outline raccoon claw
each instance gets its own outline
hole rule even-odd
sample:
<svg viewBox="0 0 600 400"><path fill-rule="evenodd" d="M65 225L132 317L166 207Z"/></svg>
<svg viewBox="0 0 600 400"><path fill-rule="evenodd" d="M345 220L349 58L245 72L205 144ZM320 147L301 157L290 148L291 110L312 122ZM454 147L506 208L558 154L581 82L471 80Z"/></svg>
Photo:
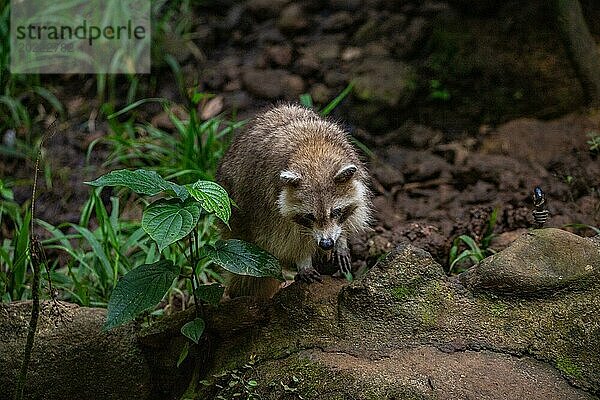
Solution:
<svg viewBox="0 0 600 400"><path fill-rule="evenodd" d="M307 283L322 282L322 278L319 272L317 271L313 268L305 268L307 269L303 269L299 270L295 277L295 281L305 282Z"/></svg>
<svg viewBox="0 0 600 400"><path fill-rule="evenodd" d="M352 265L351 264L351 258L349 252L346 250L342 251L336 251L334 254L335 261L337 264L342 275L346 276L351 274Z"/></svg>

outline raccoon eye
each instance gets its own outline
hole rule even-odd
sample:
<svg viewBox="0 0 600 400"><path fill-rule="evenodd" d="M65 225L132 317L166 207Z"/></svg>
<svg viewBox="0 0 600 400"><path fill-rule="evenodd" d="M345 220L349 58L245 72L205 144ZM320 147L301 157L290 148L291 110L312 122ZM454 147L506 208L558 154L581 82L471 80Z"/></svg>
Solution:
<svg viewBox="0 0 600 400"><path fill-rule="evenodd" d="M294 222L298 223L300 225L311 228L316 220L315 214L308 213L306 214L299 214L294 216L293 218Z"/></svg>
<svg viewBox="0 0 600 400"><path fill-rule="evenodd" d="M340 223L344 223L354 212L356 210L357 206L353 204L352 204L338 210L340 210L338 220ZM333 215L333 210L332 213Z"/></svg>
<svg viewBox="0 0 600 400"><path fill-rule="evenodd" d="M336 219L340 217L342 215L343 209L341 208L335 208L330 212L330 216L332 219Z"/></svg>

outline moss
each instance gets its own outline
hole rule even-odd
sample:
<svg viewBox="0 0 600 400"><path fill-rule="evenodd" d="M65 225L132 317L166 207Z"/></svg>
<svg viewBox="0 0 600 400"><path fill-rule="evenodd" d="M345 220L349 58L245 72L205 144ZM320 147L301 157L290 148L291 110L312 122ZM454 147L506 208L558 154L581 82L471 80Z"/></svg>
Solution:
<svg viewBox="0 0 600 400"><path fill-rule="evenodd" d="M490 309L491 314L495 316L496 317L506 317L507 305L502 302L496 302L491 305L489 311Z"/></svg>
<svg viewBox="0 0 600 400"><path fill-rule="evenodd" d="M572 378L580 379L582 376L582 370L570 357L566 356L558 356L556 360L556 368L562 372L565 375Z"/></svg>
<svg viewBox="0 0 600 400"><path fill-rule="evenodd" d="M416 288L409 286L399 286L392 289L392 293L395 299L399 301L403 301L407 299L408 298L415 296L416 292Z"/></svg>

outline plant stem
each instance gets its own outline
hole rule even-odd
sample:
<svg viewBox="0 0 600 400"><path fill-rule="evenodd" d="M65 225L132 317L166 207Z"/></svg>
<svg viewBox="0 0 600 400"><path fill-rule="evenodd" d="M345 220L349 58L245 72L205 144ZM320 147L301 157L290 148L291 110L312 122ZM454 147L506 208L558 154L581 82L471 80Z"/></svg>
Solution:
<svg viewBox="0 0 600 400"><path fill-rule="evenodd" d="M30 257L33 271L32 292L32 310L28 330L22 365L19 374L14 397L15 400L22 400L23 398L28 369L36 333L40 307L39 300L40 274L40 268L43 252L42 246L38 238L33 235L34 223L35 199L37 184L37 180L39 169L39 163L41 155L41 148L42 144L40 144L40 149L35 164L31 206L31 226L30 233L31 237L29 245Z"/></svg>

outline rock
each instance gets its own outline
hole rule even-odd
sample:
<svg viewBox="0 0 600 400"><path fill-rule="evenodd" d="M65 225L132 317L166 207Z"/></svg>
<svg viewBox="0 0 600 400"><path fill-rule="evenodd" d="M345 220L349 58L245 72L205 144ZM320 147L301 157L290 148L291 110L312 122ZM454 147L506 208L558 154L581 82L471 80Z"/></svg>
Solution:
<svg viewBox="0 0 600 400"><path fill-rule="evenodd" d="M346 84L349 80L349 76L342 72L334 70L330 70L325 73L324 80L327 86L332 87L338 87Z"/></svg>
<svg viewBox="0 0 600 400"><path fill-rule="evenodd" d="M277 25L280 30L285 33L292 33L297 32L306 28L309 24L308 18L307 18L301 5L297 3L292 3L284 8L281 12L277 21Z"/></svg>
<svg viewBox="0 0 600 400"><path fill-rule="evenodd" d="M313 86L310 90L310 94L312 98L315 103L324 104L328 103L332 97L332 93L330 89L324 84L318 83Z"/></svg>
<svg viewBox="0 0 600 400"><path fill-rule="evenodd" d="M409 121L404 123L400 128L380 137L377 137L377 142L383 144L397 144L418 149L425 149L430 148L442 140L443 134L441 131L430 128L423 125L413 123Z"/></svg>
<svg viewBox="0 0 600 400"><path fill-rule="evenodd" d="M189 114L183 106L175 104L171 107L170 112L164 111L152 117L151 121L151 125L157 128L170 129L174 129L175 127L169 115L171 113L181 120L189 120Z"/></svg>
<svg viewBox="0 0 600 400"><path fill-rule="evenodd" d="M362 2L361 0L329 0L329 5L332 9L336 10L340 10L355 11L361 6Z"/></svg>
<svg viewBox="0 0 600 400"><path fill-rule="evenodd" d="M365 60L354 69L355 79L354 92L357 97L368 102L382 103L388 106L395 107L401 107L405 106L413 99L416 89L417 73L412 67L405 63L388 59L375 59L371 58Z"/></svg>
<svg viewBox="0 0 600 400"><path fill-rule="evenodd" d="M283 96L287 99L293 100L297 100L300 94L304 93L305 89L305 85L303 80L300 76L291 74L286 74L282 79L282 92Z"/></svg>
<svg viewBox="0 0 600 400"><path fill-rule="evenodd" d="M207 101L201 108L200 113L200 118L203 120L207 120L216 116L223 110L223 96L217 96Z"/></svg>
<svg viewBox="0 0 600 400"><path fill-rule="evenodd" d="M517 239L506 249L485 259L472 268L461 275L460 279L467 287L477 291L486 291L503 294L522 295L540 294L546 292L554 292L567 287L580 289L600 277L600 245L590 240L556 228L548 228L531 231Z"/></svg>
<svg viewBox="0 0 600 400"><path fill-rule="evenodd" d="M340 44L333 38L329 37L325 37L325 38L300 49L299 52L303 55L307 57L313 58L321 62L330 62L334 61L339 57L340 51Z"/></svg>
<svg viewBox="0 0 600 400"><path fill-rule="evenodd" d="M320 71L320 65L318 60L312 56L301 56L296 62L294 66L294 72L295 72L303 76L307 76L312 75Z"/></svg>
<svg viewBox="0 0 600 400"><path fill-rule="evenodd" d="M253 99L249 96L247 92L239 90L233 92L224 94L224 107L227 109L231 109L235 110L246 109L251 107L253 103Z"/></svg>
<svg viewBox="0 0 600 400"><path fill-rule="evenodd" d="M348 47L343 50L343 51L341 55L341 59L346 62L348 62L356 60L361 58L363 54L361 48L357 47Z"/></svg>
<svg viewBox="0 0 600 400"><path fill-rule="evenodd" d="M248 0L246 4L249 11L259 19L266 19L274 17L280 14L284 8L289 2L289 0Z"/></svg>
<svg viewBox="0 0 600 400"><path fill-rule="evenodd" d="M265 55L268 61L271 62L277 66L287 66L291 63L292 59L292 48L288 45L277 45L273 46L269 46L265 51Z"/></svg>
<svg viewBox="0 0 600 400"><path fill-rule="evenodd" d="M351 26L354 22L354 18L350 12L345 11L341 11L333 14L326 18L321 25L325 32L334 32L341 31Z"/></svg>
<svg viewBox="0 0 600 400"><path fill-rule="evenodd" d="M284 70L279 70L275 69L265 70L247 69L242 76L242 81L246 89L252 94L261 98L276 99L285 96L289 98L295 98L304 91L304 82L299 76L291 74Z"/></svg>
<svg viewBox="0 0 600 400"><path fill-rule="evenodd" d="M376 18L371 17L362 25L358 29L354 34L352 40L353 44L360 46L364 45L367 43L376 39L378 35L378 27L380 23Z"/></svg>
<svg viewBox="0 0 600 400"><path fill-rule="evenodd" d="M569 115L553 121L545 121L529 118L520 118L501 125L496 131L484 139L482 146L484 152L495 154L502 154L525 161L538 163L543 166L548 167L557 154L565 154L571 150L584 152L588 149L586 132L597 127L592 121L575 115Z"/></svg>

